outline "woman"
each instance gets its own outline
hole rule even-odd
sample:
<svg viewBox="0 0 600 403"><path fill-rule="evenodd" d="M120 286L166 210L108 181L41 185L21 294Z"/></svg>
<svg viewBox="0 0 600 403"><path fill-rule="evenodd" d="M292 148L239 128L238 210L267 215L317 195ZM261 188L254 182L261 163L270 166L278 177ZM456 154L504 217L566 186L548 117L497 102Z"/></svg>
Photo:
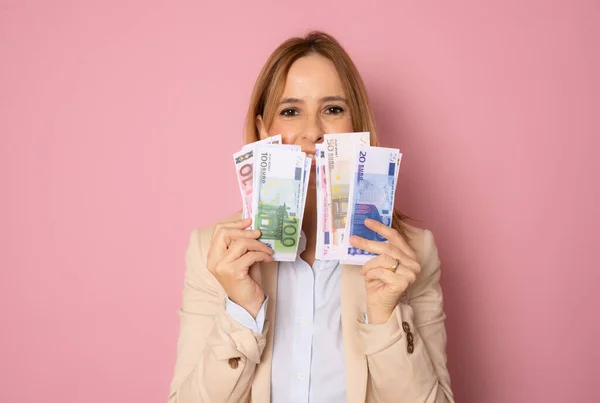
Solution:
<svg viewBox="0 0 600 403"><path fill-rule="evenodd" d="M388 244L353 237L350 241L353 246L379 254L361 267L315 260L316 228L316 190L313 171L308 192L299 255L295 262L274 262L269 248L257 240L261 231L246 230L251 224L251 219L241 220L239 214L212 227L193 231L187 254L178 353L169 402L189 403L248 402L260 403L321 402L453 402L445 353L446 338L437 250L431 233L405 224L403 215L396 212L392 229L374 221L367 221L365 225L387 238ZM336 40L324 33L314 32L303 38L294 38L285 42L272 54L260 74L255 85L247 118L247 143L281 133L285 144L299 144L306 153L312 154L325 133L371 132L371 145L377 145L375 126L362 79L349 57Z"/></svg>

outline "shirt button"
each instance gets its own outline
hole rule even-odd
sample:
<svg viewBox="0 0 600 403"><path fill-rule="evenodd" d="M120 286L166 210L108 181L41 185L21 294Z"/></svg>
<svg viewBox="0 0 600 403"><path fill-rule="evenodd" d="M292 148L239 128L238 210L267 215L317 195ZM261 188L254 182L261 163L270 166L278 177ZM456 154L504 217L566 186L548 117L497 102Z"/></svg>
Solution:
<svg viewBox="0 0 600 403"><path fill-rule="evenodd" d="M301 322L302 325L306 325L307 324L307 320L306 319L302 319Z"/></svg>
<svg viewBox="0 0 600 403"><path fill-rule="evenodd" d="M229 365L232 369L237 369L238 367L240 358L238 357L234 358L230 358L228 361Z"/></svg>
<svg viewBox="0 0 600 403"><path fill-rule="evenodd" d="M300 373L299 375L298 373L298 379L303 380L304 378L304 374Z"/></svg>

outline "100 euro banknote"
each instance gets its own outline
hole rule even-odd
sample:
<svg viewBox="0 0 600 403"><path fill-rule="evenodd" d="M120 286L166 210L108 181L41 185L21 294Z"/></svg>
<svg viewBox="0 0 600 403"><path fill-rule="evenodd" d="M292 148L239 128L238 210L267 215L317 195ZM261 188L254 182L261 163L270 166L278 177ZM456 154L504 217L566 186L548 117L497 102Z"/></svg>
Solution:
<svg viewBox="0 0 600 403"><path fill-rule="evenodd" d="M256 142L245 145L240 151L233 154L238 184L242 199L243 211L243 218L251 216L252 201L253 179L254 155L254 149L257 144L281 144L282 139L281 133Z"/></svg>
<svg viewBox="0 0 600 403"><path fill-rule="evenodd" d="M252 208L253 218L252 228L261 230L260 241L266 244L274 250L274 259L278 261L295 261L301 228L300 224L302 219L305 188L304 180L306 155L301 152L279 147L258 145L255 149L256 153L255 167L253 204Z"/></svg>
<svg viewBox="0 0 600 403"><path fill-rule="evenodd" d="M391 227L394 208L394 200L401 154L398 149L374 147L363 147L357 151L357 164L352 175L348 212L349 218L349 224L346 229L346 241L351 235L356 235L366 239L377 241L385 241L387 240L364 225L364 219L369 218L380 222ZM344 263L363 264L375 255L370 252L352 247L346 242L347 257L343 257Z"/></svg>

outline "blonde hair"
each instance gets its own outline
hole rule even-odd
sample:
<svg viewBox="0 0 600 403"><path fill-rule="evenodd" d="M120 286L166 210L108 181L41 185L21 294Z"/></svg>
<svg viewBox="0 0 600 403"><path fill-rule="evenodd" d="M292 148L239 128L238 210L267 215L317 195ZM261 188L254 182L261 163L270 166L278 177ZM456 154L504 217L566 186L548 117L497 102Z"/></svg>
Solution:
<svg viewBox="0 0 600 403"><path fill-rule="evenodd" d="M276 108L282 96L288 72L292 64L299 58L313 54L317 54L325 57L332 61L336 68L344 89L352 121L354 132L370 132L371 145L378 145L375 123L364 83L356 67L347 53L338 41L328 34L318 31L312 31L303 38L297 37L288 39L279 46L270 56L261 71L254 86L246 118L245 137L246 143L251 143L260 139L260 134L256 125L256 117L261 116L266 128L270 127L275 116ZM404 223L409 217L394 209L392 225L408 243L409 238Z"/></svg>

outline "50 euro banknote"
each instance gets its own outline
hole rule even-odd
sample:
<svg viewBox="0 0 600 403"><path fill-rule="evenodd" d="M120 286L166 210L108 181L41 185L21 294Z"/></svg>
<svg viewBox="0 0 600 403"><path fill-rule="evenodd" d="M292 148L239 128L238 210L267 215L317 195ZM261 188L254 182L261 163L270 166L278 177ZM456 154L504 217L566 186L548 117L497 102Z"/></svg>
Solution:
<svg viewBox="0 0 600 403"><path fill-rule="evenodd" d="M356 153L359 148L370 145L370 132L365 132L351 133L325 134L323 143L325 160L325 166L321 174L322 178L326 213L322 217L322 227L325 231L323 242L323 260L337 260L346 255L345 238L347 223L348 202L350 194L351 176L357 162Z"/></svg>
<svg viewBox="0 0 600 403"><path fill-rule="evenodd" d="M370 252L350 246L348 240L350 236L356 235L366 239L382 242L388 240L365 226L364 221L368 218L381 222L385 225L391 226L393 217L395 193L396 189L399 169L402 155L398 149L375 147L362 147L356 153L357 163L351 175L350 195L348 205L348 216L349 222L346 228L345 243L346 256L342 257L343 263L350 264L363 264L376 255Z"/></svg>

